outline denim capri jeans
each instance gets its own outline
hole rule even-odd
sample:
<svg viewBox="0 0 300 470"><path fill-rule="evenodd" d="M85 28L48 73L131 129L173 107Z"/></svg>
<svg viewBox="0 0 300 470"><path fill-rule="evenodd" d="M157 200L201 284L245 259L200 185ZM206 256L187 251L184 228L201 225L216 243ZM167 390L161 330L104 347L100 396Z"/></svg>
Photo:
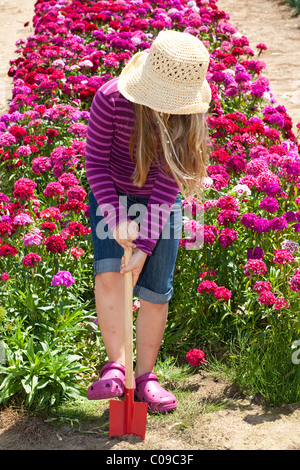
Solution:
<svg viewBox="0 0 300 470"><path fill-rule="evenodd" d="M144 265L137 282L133 290L133 295L142 300L157 304L163 304L168 302L171 298L173 294L173 277L174 271L182 228L182 206L181 195L178 194L170 215L151 255L147 257ZM125 250L117 243L107 225L105 225L105 231L107 235L99 237L97 234L97 225L102 222L103 226L103 216L96 200L91 190L89 196L89 213L94 252L94 276L101 273L110 272L120 272L121 260ZM148 198L144 197L125 194L119 194L126 201L127 207L127 213L132 204L138 204L143 206L146 211Z"/></svg>

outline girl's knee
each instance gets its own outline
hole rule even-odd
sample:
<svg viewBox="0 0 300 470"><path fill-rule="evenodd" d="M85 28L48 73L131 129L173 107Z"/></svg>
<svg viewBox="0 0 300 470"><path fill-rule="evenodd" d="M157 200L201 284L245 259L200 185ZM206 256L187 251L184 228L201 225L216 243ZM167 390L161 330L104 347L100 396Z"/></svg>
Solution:
<svg viewBox="0 0 300 470"><path fill-rule="evenodd" d="M124 278L120 273L114 272L104 272L106 273L101 273L96 275L95 278L95 288L98 289L98 288L108 293L114 291L119 290L124 279Z"/></svg>

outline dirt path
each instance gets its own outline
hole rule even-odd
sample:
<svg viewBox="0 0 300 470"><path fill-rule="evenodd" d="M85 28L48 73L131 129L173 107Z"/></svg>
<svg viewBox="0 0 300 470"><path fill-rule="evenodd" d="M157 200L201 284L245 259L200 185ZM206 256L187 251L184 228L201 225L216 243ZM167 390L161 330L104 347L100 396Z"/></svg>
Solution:
<svg viewBox="0 0 300 470"><path fill-rule="evenodd" d="M34 14L34 10L35 0L0 0L0 76L0 114L3 114L7 110L9 101L11 99L12 79L7 76L7 73L10 66L8 62L18 56L13 52L18 48L15 44L17 40L21 39L25 40L27 36L33 33L32 21ZM24 24L29 21L31 23L25 28Z"/></svg>
<svg viewBox="0 0 300 470"><path fill-rule="evenodd" d="M192 391L187 402L180 405L188 410L191 404L196 408L192 420L188 418L178 421L178 415L174 414L170 424L170 419L158 420L148 418L146 439L143 443L137 438L131 436L109 440L106 427L99 427L93 422L86 423L83 431L66 425L58 429L38 417L28 417L13 409L6 409L0 412L0 450L10 449L91 450L134 450L138 449L175 450L239 449L264 450L300 450L300 404L292 406L288 405L267 410L259 404L238 396L233 392L231 384L224 380L217 379L210 374L201 372L180 385ZM269 78L272 90L278 102L286 107L295 124L300 121L300 18L291 18L291 9L275 0L220 0L217 6L230 14L232 23L248 38L253 49L259 42L263 42L269 47L262 57L268 65L264 75ZM20 38L24 39L33 32L32 23L35 0L0 0L0 114L6 111L11 94L11 80L6 76L10 59L14 58L15 42ZM29 27L23 27L26 21L30 21ZM104 413L107 422L108 410L105 409Z"/></svg>
<svg viewBox="0 0 300 470"><path fill-rule="evenodd" d="M268 47L267 51L263 51L261 58L266 64L266 68L262 74L269 79L271 91L278 103L285 106L293 121L294 127L300 120L300 15L297 17L293 15L293 10L284 2L277 0L218 0L218 8L230 14L230 22L238 29L240 33L247 37L253 50L256 51L256 45L263 42Z"/></svg>

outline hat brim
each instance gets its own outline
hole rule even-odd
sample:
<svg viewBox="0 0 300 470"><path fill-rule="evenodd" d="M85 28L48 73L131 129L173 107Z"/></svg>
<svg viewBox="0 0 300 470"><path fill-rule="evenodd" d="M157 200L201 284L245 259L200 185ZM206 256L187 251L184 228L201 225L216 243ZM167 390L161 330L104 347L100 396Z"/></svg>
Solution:
<svg viewBox="0 0 300 470"><path fill-rule="evenodd" d="M143 51L136 53L126 65L118 79L118 88L120 92L125 98L134 103L144 105L159 112L170 114L186 114L207 113L211 99L211 90L206 78L200 87L184 87L164 81L162 77L158 77L146 71L145 64L148 56L147 52Z"/></svg>

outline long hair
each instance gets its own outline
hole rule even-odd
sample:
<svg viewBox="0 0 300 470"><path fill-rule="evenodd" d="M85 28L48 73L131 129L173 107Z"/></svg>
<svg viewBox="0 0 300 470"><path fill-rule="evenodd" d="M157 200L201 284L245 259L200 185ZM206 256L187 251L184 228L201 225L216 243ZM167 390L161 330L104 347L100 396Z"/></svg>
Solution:
<svg viewBox="0 0 300 470"><path fill-rule="evenodd" d="M151 164L155 161L160 161L166 173L174 177L182 191L187 195L195 195L200 199L202 194L202 181L206 174L207 145L206 144L207 130L205 118L203 114L180 115L159 113L143 105L135 104L135 114L136 118L129 146L131 158L135 165L135 170L132 178L135 185L141 188L145 183Z"/></svg>

